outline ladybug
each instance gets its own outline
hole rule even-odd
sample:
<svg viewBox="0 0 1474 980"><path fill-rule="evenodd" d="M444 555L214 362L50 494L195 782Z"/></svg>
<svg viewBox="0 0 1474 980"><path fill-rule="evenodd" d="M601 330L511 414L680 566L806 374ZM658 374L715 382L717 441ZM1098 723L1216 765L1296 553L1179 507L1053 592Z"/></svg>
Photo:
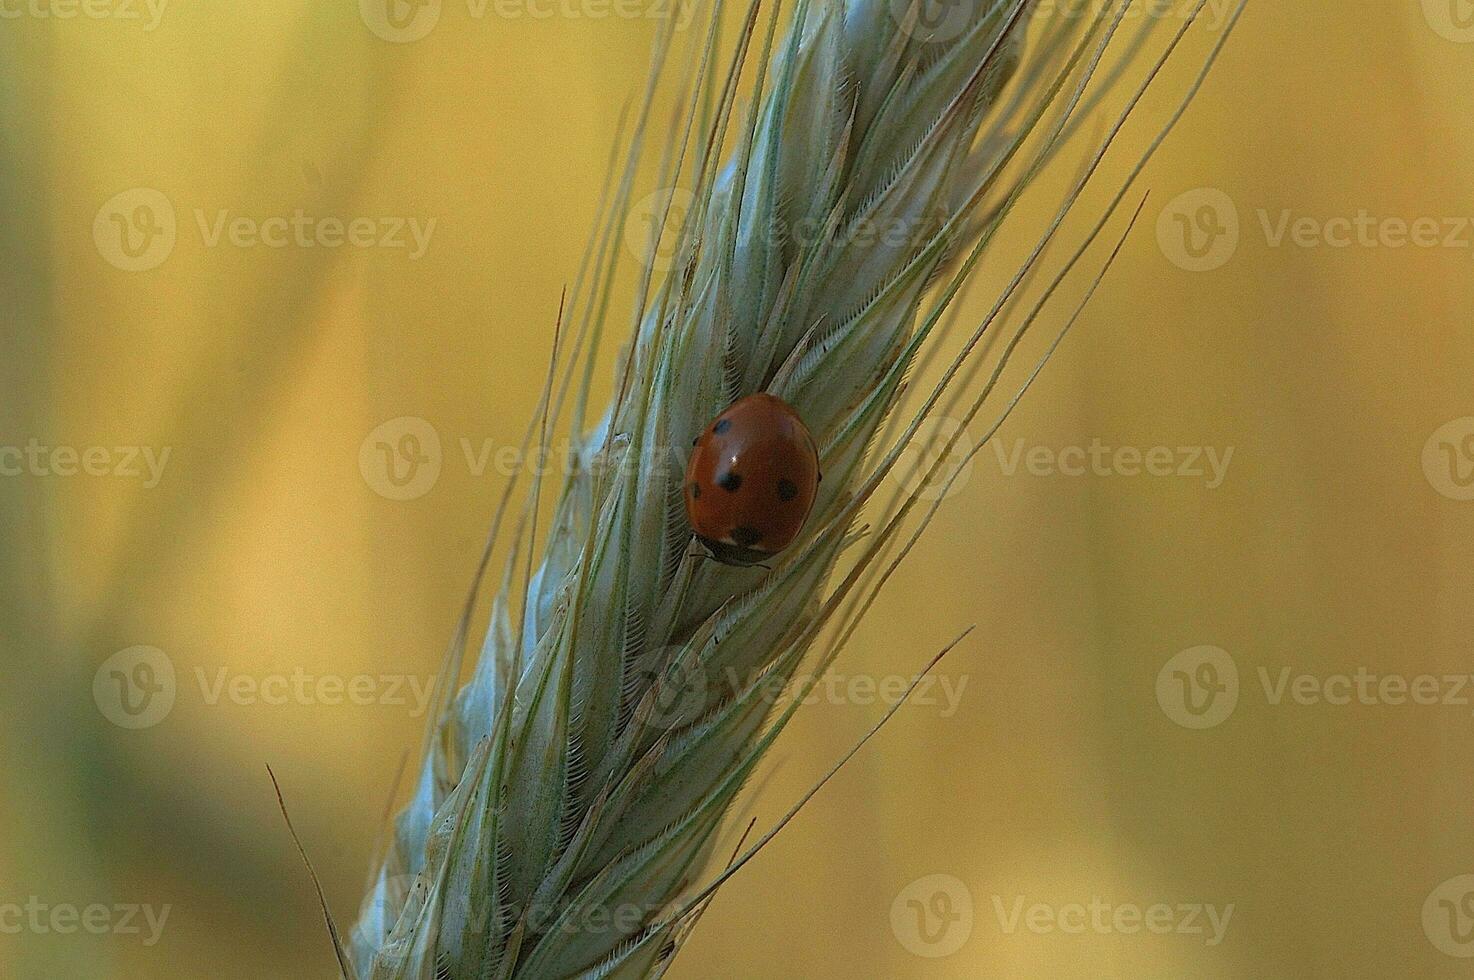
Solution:
<svg viewBox="0 0 1474 980"><path fill-rule="evenodd" d="M813 506L821 476L817 448L811 433L794 408L775 395L759 393L741 399L716 418L696 440L686 473L685 500L688 519L698 539L719 563L737 566L757 565L786 547L800 534Z"/></svg>

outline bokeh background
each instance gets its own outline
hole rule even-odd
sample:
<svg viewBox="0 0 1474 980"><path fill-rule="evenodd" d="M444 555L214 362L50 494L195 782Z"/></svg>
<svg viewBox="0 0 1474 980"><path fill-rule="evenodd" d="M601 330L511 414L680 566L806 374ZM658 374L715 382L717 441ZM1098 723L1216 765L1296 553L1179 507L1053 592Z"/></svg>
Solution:
<svg viewBox="0 0 1474 980"><path fill-rule="evenodd" d="M1140 186L1153 194L1116 268L1046 374L968 473L839 666L845 677L907 676L967 624L979 627L940 669L960 699L908 707L716 901L673 977L1467 977L1474 856L1474 691L1443 677L1474 672L1474 274L1473 11L1465 0L1253 2L1217 71ZM0 445L106 449L71 476L63 454L0 476L4 550L0 562L0 904L168 906L162 930L56 933L0 918L0 975L23 978L330 977L334 966L310 883L286 833L264 765L272 764L338 918L351 922L396 771L422 730L411 684L428 682L453 624L504 476L472 464L485 447L516 446L537 397L560 291L577 269L621 109L642 85L656 18L484 15L447 1L432 32L411 44L383 40L353 2L104 4L69 18L62 2L4 6L0 57ZM748 810L766 826L878 716L882 706L842 697L802 712ZM427 247L270 247L212 243L199 221L291 214L435 221ZM384 421L421 418L441 440L439 477L414 499L390 500L360 466L360 449ZM1109 448L1196 447L1230 460L1222 475L1134 475L1128 462L1078 476L1007 464L1019 447L1047 462L1096 442ZM141 646L164 652L178 679L168 716L128 729L102 710L111 656ZM399 676L401 703L341 704L209 695L212 684L309 677ZM1356 672L1412 683L1427 674L1454 703L1299 703L1280 678L1328 692ZM966 302L980 316L1056 203L1049 181L1022 207ZM178 219L170 252L131 258L106 237L117 215L138 239L163 230L132 222L149 191L166 199ZM1365 213L1383 233L1424 217L1437 221L1436 245L1328 244L1316 231ZM1239 680L1205 716L1181 703L1178 668L1191 680ZM1210 16L1163 87L1180 92L1222 20ZM1129 929L1131 911L1160 904L1195 935ZM1205 914L1185 923L1191 903L1233 912L1219 939ZM1070 928L1092 902L1106 905L1106 928ZM1153 131L1130 129L1114 177ZM908 928L916 909L950 916ZM1087 199L1073 242L1104 192ZM142 452L165 462L151 481Z"/></svg>

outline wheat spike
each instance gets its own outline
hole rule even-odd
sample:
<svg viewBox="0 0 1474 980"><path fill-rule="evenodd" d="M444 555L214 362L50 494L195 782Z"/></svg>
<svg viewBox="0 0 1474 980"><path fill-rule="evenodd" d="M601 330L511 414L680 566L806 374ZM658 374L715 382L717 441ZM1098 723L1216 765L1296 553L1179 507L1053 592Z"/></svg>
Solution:
<svg viewBox="0 0 1474 980"><path fill-rule="evenodd" d="M662 222L675 260L665 277L642 274L632 335L618 369L615 398L593 427L584 426L591 368L610 321L609 299L653 94L667 68L670 31L661 39L644 106L631 122L630 163L606 196L608 217L559 318L554 364L527 444L547 445L557 425L577 433L572 471L557 488L532 482L471 681L453 694L482 577L478 575L445 663L414 796L397 821L345 951L362 979L641 977L664 973L714 888L770 838L776 827L710 881L702 877L722 821L804 692L773 698L804 664L826 667L911 542L880 572L915 501L901 498L865 514L901 451L975 357L980 338L1011 306L1101 161L1095 155L1009 291L957 353L945 378L892 445L873 445L918 358L944 340L944 315L1017 200L1138 56L1141 34L1113 47L1130 0L1078 17L1035 16L1035 0L976 0L965 23L940 30L895 0L794 0L791 10L747 10L729 62L719 59L720 2L690 70L691 107L663 154L662 185L688 184L693 202L683 221ZM730 568L702 559L680 504L686 448L709 420L742 395L770 390L797 407L820 443L825 480L805 534L767 568ZM975 416L1054 287L1019 326L968 417ZM1125 186L1054 284L1075 268L1126 193ZM750 110L738 107L739 80L764 64ZM551 525L539 540L538 503L545 491L559 494ZM1102 155L1141 94L1098 146ZM816 639L831 626L837 638L815 655Z"/></svg>

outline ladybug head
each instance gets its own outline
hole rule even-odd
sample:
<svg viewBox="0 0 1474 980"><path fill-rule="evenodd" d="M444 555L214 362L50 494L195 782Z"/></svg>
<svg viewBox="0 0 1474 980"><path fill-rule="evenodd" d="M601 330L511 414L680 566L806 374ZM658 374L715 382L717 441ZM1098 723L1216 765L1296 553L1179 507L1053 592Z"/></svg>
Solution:
<svg viewBox="0 0 1474 980"><path fill-rule="evenodd" d="M698 535L697 538L708 551L711 558L721 564L736 567L748 567L759 566L773 557L770 553L722 541L707 538Z"/></svg>

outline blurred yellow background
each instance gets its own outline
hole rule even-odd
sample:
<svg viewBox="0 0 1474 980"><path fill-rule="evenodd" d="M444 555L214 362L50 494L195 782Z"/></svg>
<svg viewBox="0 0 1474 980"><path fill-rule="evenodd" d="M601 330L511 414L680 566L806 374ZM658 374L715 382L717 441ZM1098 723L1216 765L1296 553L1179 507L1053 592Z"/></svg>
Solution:
<svg viewBox="0 0 1474 980"><path fill-rule="evenodd" d="M1368 4L1255 0L1207 88L1141 182L1153 195L1115 270L1047 373L974 467L838 667L843 676L908 676L965 625L980 627L940 668L959 700L908 707L717 900L672 977L1432 978L1469 976L1471 922L1459 876L1474 873L1474 694L1443 678L1474 670L1474 490L1474 227L1474 35L1464 0ZM351 923L397 766L421 736L414 685L356 704L213 687L285 676L430 679L458 612L503 476L475 464L483 447L516 446L538 394L560 291L577 269L621 109L641 88L656 19L474 15L456 2L414 43L386 42L352 3L106 2L75 18L26 0L0 19L0 447L69 447L79 454L0 457L3 509L0 842L0 976L27 978L328 977L335 969L310 884L286 834L264 766L271 763L340 922ZM766 827L879 715L851 697L801 712L751 810ZM362 475L359 450L381 422L423 418L441 442L439 478L414 499L394 500ZM98 709L108 658L140 646L163 651L179 682L168 717L129 729ZM60 932L2 912L34 904L168 907L160 929ZM240 236L297 211L373 223L373 245L271 247ZM1026 201L968 299L981 316L1056 203L1045 192ZM1139 475L1126 456L1077 477L1057 470L1094 444L1173 452L1174 476ZM1173 685L1233 677L1238 701L1197 715ZM1378 679L1423 676L1457 704L1399 704ZM1436 219L1436 244L1396 246L1396 223ZM1362 671L1377 703L1319 703ZM177 218L171 250L167 230L133 218L161 194ZM1163 85L1180 92L1213 32L1205 29ZM1157 904L1185 934L1130 927ZM1145 124L1129 131L1122 162L1146 144ZM104 245L118 219L137 249ZM958 916L909 929L915 910Z"/></svg>

